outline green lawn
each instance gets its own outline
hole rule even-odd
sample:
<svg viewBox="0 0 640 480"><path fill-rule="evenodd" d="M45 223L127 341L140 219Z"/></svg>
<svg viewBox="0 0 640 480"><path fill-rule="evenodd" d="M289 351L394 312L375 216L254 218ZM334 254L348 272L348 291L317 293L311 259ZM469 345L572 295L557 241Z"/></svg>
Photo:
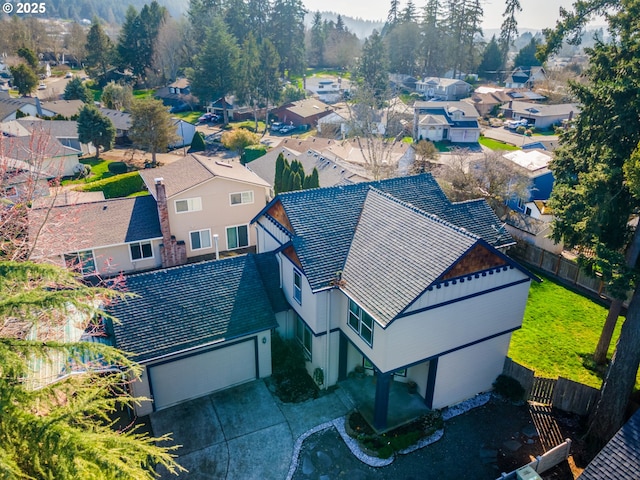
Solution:
<svg viewBox="0 0 640 480"><path fill-rule="evenodd" d="M202 116L204 112L199 110L195 110L197 111L190 111L174 113L171 115L180 118L187 122L194 124L196 124L200 116Z"/></svg>
<svg viewBox="0 0 640 480"><path fill-rule="evenodd" d="M155 90L153 89L143 89L139 90L133 90L133 95L135 99L143 99L153 97Z"/></svg>
<svg viewBox="0 0 640 480"><path fill-rule="evenodd" d="M97 159L93 157L91 158L81 159L80 163L91 166L91 173L89 177L86 178L62 180L62 185L91 183L114 175L108 170L108 165L110 161L102 159Z"/></svg>
<svg viewBox="0 0 640 480"><path fill-rule="evenodd" d="M567 289L548 278L541 283L533 282L530 290L522 328L514 332L510 346L509 355L514 361L534 370L538 376L553 378L560 376L595 387L600 388L602 380L595 372L587 367L592 365L591 356L597 343L607 313L607 309L591 300ZM623 319L620 317L609 353L613 352Z"/></svg>
<svg viewBox="0 0 640 480"><path fill-rule="evenodd" d="M519 147L493 139L485 137L480 137L479 142L482 145L492 150L497 151L501 151L520 150L520 147Z"/></svg>

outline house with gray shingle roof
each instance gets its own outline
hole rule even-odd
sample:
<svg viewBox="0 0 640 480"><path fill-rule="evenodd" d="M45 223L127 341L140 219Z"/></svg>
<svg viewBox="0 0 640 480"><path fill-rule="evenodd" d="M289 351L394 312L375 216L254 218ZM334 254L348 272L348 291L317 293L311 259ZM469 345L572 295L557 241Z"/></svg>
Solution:
<svg viewBox="0 0 640 480"><path fill-rule="evenodd" d="M271 375L271 329L277 327L279 318L289 309L278 284L278 266L275 254L266 253L259 255L244 255L221 260L204 262L128 276L124 280L124 288L137 296L119 301L109 307L109 312L119 320L113 327L115 346L127 352L144 368L142 376L132 384L133 395L150 399L135 407L137 415L144 415L184 401L235 385Z"/></svg>
<svg viewBox="0 0 640 480"><path fill-rule="evenodd" d="M416 382L419 394L429 408L444 408L491 389L496 377L500 374L513 331L521 327L530 281L535 277L502 252L514 242L484 200L451 204L430 174L286 193L276 197L254 219L260 252L274 252L280 262L280 283L285 297L295 312L295 321L278 325L282 336L298 339L307 357L307 368L310 373L322 370L325 389L345 378L357 366L370 367L369 373L376 376L375 406L372 420L377 429L385 429L389 411L394 408L389 397L390 382Z"/></svg>
<svg viewBox="0 0 640 480"><path fill-rule="evenodd" d="M546 105L528 102L513 100L499 108L503 111L505 118L516 120L527 120L528 123L538 129L546 129L551 128L555 125L559 126L565 121L569 121L579 114L581 108L576 104L564 104Z"/></svg>
<svg viewBox="0 0 640 480"><path fill-rule="evenodd" d="M478 121L479 114L472 104L462 101L443 101L431 102L416 101L414 105L414 140L418 141L422 139L433 141L448 141L462 143L473 143L478 141L480 133L480 127Z"/></svg>

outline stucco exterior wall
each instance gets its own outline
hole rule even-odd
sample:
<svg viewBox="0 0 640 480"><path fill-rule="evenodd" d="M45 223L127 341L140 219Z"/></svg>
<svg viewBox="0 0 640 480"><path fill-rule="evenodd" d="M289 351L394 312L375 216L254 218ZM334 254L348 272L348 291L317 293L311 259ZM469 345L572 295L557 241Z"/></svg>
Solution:
<svg viewBox="0 0 640 480"><path fill-rule="evenodd" d="M161 239L151 240L153 253L153 257L134 261L131 259L130 248L129 244L116 245L102 248L94 248L93 250L96 267L99 273L103 275L110 276L124 272L129 273L157 268L161 267L160 251L159 247Z"/></svg>
<svg viewBox="0 0 640 480"><path fill-rule="evenodd" d="M507 353L511 336L509 333L449 354L439 358L432 408L437 409L456 404L474 396L479 393L491 390L494 380L502 373L505 357Z"/></svg>
<svg viewBox="0 0 640 480"><path fill-rule="evenodd" d="M219 235L219 251L231 250L228 245L226 228L244 225L248 227L249 239L249 246L254 246L256 242L255 228L249 225L252 218L265 206L268 193L267 188L221 178L217 178L169 198L168 203L169 217L172 233L177 239L185 242L187 249L187 257L215 253L214 234ZM211 246L193 250L190 239L190 231L210 230ZM184 199L201 198L202 210L180 213L176 213L175 201ZM254 200L251 204L230 205L230 193L252 191Z"/></svg>

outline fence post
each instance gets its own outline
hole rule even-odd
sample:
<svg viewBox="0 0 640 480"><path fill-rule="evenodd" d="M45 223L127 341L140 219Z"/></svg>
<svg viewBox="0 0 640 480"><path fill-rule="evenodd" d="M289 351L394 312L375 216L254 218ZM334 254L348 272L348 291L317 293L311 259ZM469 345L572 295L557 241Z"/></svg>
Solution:
<svg viewBox="0 0 640 480"><path fill-rule="evenodd" d="M562 255L558 255L555 269L554 274L554 275L558 276L561 263L562 257Z"/></svg>

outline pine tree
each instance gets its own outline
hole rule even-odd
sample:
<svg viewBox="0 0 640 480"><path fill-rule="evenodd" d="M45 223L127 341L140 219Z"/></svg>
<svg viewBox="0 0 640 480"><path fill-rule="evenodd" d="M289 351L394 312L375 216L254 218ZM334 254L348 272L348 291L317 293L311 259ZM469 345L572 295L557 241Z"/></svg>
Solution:
<svg viewBox="0 0 640 480"><path fill-rule="evenodd" d="M0 404L2 408L0 423L0 469L4 478L52 478L64 480L84 478L121 479L152 479L157 477L156 469L161 466L174 474L183 469L175 463L170 447L161 447L169 438L153 438L135 429L116 431L112 423L112 415L123 409L133 407L134 400L129 393L125 376L135 380L142 370L117 349L93 342L66 342L46 337L47 332L64 330L70 315L76 322L83 318L82 327L104 332L105 325L99 305L119 296L115 291L91 286L77 280L72 272L53 265L24 262L0 262L0 289L3 293L0 303ZM66 368L75 370L76 374L63 377L54 383L35 388L28 359L35 359L44 366L55 365L56 358L68 359ZM30 326L31 332L37 332L37 341L25 340L15 336L10 327L18 320ZM119 369L121 373L101 373L92 367L98 357L101 363Z"/></svg>
<svg viewBox="0 0 640 480"><path fill-rule="evenodd" d="M169 113L161 100L151 98L134 100L131 107L131 126L129 130L129 137L133 143L141 149L151 153L153 166L157 164L157 153L162 153L167 151L168 147L179 139L177 134L175 125Z"/></svg>
<svg viewBox="0 0 640 480"><path fill-rule="evenodd" d="M201 132L196 132L192 140L191 146L188 151L190 153L206 151L206 145L203 133Z"/></svg>
<svg viewBox="0 0 640 480"><path fill-rule="evenodd" d="M300 172L293 172L291 176L291 186L290 191L297 191L302 190L302 178Z"/></svg>
<svg viewBox="0 0 640 480"><path fill-rule="evenodd" d="M292 177L293 173L290 166L287 161L286 163L285 161L285 167L284 169L282 179L283 177L282 184L282 192L280 193L291 191L292 187Z"/></svg>
<svg viewBox="0 0 640 480"><path fill-rule="evenodd" d="M421 39L419 46L419 51L422 58L422 72L428 76L440 76L444 68L443 50L442 46L444 40L440 25L441 9L440 0L428 0L423 12L423 19L420 25Z"/></svg>
<svg viewBox="0 0 640 480"><path fill-rule="evenodd" d="M305 66L305 33L304 18L306 11L301 0L275 0L272 7L270 23L271 31L270 38L274 45L280 57L280 71L285 76L302 74Z"/></svg>
<svg viewBox="0 0 640 480"><path fill-rule="evenodd" d="M94 18L91 26L87 35L87 39L86 50L87 54L86 59L86 67L89 74L93 77L102 76L106 75L111 63L113 48L111 41L102 28L97 18Z"/></svg>
<svg viewBox="0 0 640 480"><path fill-rule="evenodd" d="M38 78L35 72L25 63L21 63L10 67L10 71L13 78L13 84L20 95L29 95L35 88L38 83Z"/></svg>
<svg viewBox="0 0 640 480"><path fill-rule="evenodd" d="M523 67L528 68L532 66L538 66L542 63L537 59L536 55L537 49L537 43L535 39L536 38L532 38L529 44L522 48L518 53L514 59L514 67Z"/></svg>
<svg viewBox="0 0 640 480"><path fill-rule="evenodd" d="M277 158L275 168L274 188L274 192L276 195L283 192L283 178L285 167L285 161L284 157L282 153L280 153Z"/></svg>
<svg viewBox="0 0 640 480"><path fill-rule="evenodd" d="M322 21L322 16L318 10L314 15L311 28L311 38L310 42L311 50L309 53L310 65L315 66L324 66L324 54L327 30Z"/></svg>
<svg viewBox="0 0 640 480"><path fill-rule="evenodd" d="M491 40L487 45L484 51L481 62L478 68L478 72L482 77L494 80L498 78L503 64L503 58L502 53L494 35Z"/></svg>
<svg viewBox="0 0 640 480"><path fill-rule="evenodd" d="M89 103L93 102L93 95L87 86L83 82L79 77L73 77L67 84L64 91L63 96L64 100L75 100L79 99L84 103Z"/></svg>
<svg viewBox="0 0 640 480"><path fill-rule="evenodd" d="M357 77L359 82L367 87L373 94L377 102L380 103L387 97L388 91L388 69L389 62L386 48L379 33L375 29L371 36L365 40L357 69Z"/></svg>
<svg viewBox="0 0 640 480"><path fill-rule="evenodd" d="M110 119L101 114L99 110L92 104L86 104L80 111L77 121L79 141L86 144L92 143L96 150L96 158L98 160L101 146L106 150L110 149L115 139L116 131Z"/></svg>
<svg viewBox="0 0 640 480"><path fill-rule="evenodd" d="M521 12L522 8L520 4L520 0L506 0L505 5L505 10L503 14L504 20L501 27L499 44L502 54L502 66L504 67L506 63L508 52L512 45L513 41L518 35L517 21L515 17L517 13Z"/></svg>

